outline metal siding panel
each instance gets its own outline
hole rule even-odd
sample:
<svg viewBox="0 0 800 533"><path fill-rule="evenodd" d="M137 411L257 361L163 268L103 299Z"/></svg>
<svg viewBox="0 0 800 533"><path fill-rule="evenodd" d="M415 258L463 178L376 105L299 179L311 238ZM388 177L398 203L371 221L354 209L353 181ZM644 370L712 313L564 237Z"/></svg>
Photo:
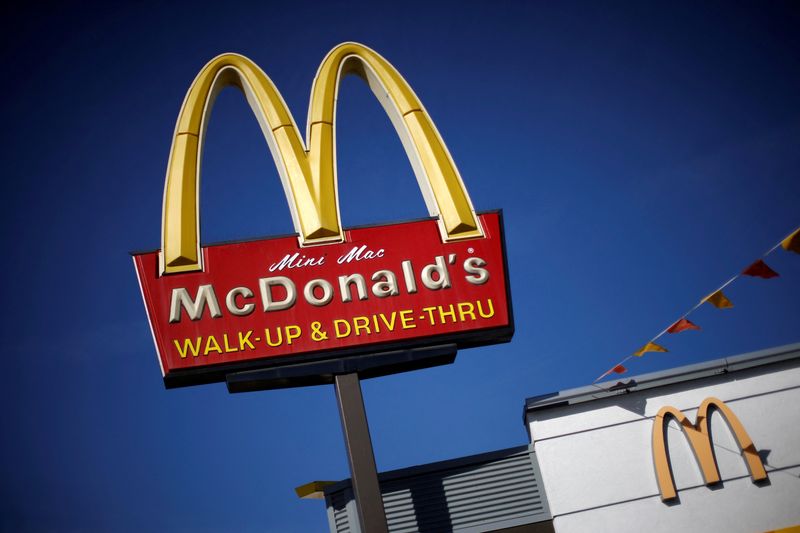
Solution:
<svg viewBox="0 0 800 533"><path fill-rule="evenodd" d="M350 522L350 518L348 510L348 504L353 496L347 493L351 492L345 489L327 495L326 499L328 503L329 517L332 517L332 532L339 533L351 533Z"/></svg>
<svg viewBox="0 0 800 533"><path fill-rule="evenodd" d="M468 530L472 531L491 530L496 525L512 523L527 524L551 519L543 490L539 483L539 475L534 454L530 447L505 455L494 453L489 459L478 456L469 461L450 461L382 475L381 488L389 529L393 533L408 533L420 531L434 531L439 532ZM336 519L336 533L348 531L351 523L357 520L355 514L345 512L346 502L352 503L352 490L342 489L326 496Z"/></svg>

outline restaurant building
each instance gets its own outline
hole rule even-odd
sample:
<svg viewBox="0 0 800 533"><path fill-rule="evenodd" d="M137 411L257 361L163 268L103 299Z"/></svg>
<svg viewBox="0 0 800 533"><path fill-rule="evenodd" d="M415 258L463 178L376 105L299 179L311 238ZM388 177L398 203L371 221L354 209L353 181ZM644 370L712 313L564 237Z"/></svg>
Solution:
<svg viewBox="0 0 800 533"><path fill-rule="evenodd" d="M536 454L555 529L558 533L601 531L658 533L679 531L762 532L800 525L800 344L795 344L634 377L614 387L586 387L528 399L525 403L525 422ZM660 484L657 469L665 464L674 481L675 496L670 498L670 476L662 468ZM676 420L675 411L687 417L683 424ZM706 437L710 438L710 456L704 450ZM664 437L664 449L659 448L659 431ZM764 477L760 476L759 464L763 466ZM712 480L717 470L719 482Z"/></svg>

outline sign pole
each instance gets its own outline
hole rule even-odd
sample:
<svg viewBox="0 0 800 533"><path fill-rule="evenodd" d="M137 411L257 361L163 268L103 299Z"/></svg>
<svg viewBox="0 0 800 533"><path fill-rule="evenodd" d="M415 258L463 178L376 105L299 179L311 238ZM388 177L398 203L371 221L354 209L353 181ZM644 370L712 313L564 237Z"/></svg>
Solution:
<svg viewBox="0 0 800 533"><path fill-rule="evenodd" d="M358 373L348 373L335 376L335 388L345 441L355 499L362 532L367 533L388 533L388 529L380 490L372 445L364 405Z"/></svg>

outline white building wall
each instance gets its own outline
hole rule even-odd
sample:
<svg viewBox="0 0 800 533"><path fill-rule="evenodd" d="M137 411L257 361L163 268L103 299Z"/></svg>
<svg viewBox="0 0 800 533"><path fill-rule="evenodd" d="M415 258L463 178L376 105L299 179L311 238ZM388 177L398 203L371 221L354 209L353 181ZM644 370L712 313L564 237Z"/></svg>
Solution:
<svg viewBox="0 0 800 533"><path fill-rule="evenodd" d="M690 381L578 404L528 412L527 418L555 528L558 533L607 531L652 533L683 531L758 532L800 524L800 369L798 359L696 381ZM765 465L769 478L767 484L753 485L735 440L718 412L711 416L711 430L722 483L712 487L705 486L690 447L674 420L670 424L668 439L671 462L679 500L669 505L661 501L653 465L651 444L654 416L663 406L670 405L680 409L694 422L699 404L710 395L725 401L739 418L758 449L766 455Z"/></svg>

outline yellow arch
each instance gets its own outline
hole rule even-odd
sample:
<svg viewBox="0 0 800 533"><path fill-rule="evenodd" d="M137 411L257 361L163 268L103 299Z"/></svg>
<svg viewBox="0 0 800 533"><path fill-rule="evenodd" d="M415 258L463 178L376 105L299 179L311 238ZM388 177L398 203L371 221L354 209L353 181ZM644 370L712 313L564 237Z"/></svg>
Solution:
<svg viewBox="0 0 800 533"><path fill-rule="evenodd" d="M176 125L167 171L163 203L161 272L168 273L202 270L199 236L199 181L201 154L208 117L216 95L226 86L236 86L242 90L261 127L278 169L301 245L343 241L337 190L335 137L334 125L338 87L343 76L353 73L363 78L386 110L408 154L431 216L439 216L441 232L445 241L482 236L482 232L466 189L455 165L433 122L409 85L391 64L373 50L356 43L344 43L334 48L323 60L313 83L306 134L307 144L303 142L295 122L280 94L268 76L253 62L239 54L223 54L211 60L198 74L186 95Z"/></svg>
<svg viewBox="0 0 800 533"><path fill-rule="evenodd" d="M667 453L665 433L669 417L674 417L678 422L692 449L700 468L706 485L711 485L720 482L719 472L713 453L709 423L710 409L715 408L720 412L733 434L746 462L753 482L766 479L767 475L754 444L738 418L724 402L714 397L709 397L703 401L698 410L696 425L692 424L682 412L671 406L665 406L659 411L654 420L652 440L652 451L657 480L663 501L674 499L677 495Z"/></svg>

